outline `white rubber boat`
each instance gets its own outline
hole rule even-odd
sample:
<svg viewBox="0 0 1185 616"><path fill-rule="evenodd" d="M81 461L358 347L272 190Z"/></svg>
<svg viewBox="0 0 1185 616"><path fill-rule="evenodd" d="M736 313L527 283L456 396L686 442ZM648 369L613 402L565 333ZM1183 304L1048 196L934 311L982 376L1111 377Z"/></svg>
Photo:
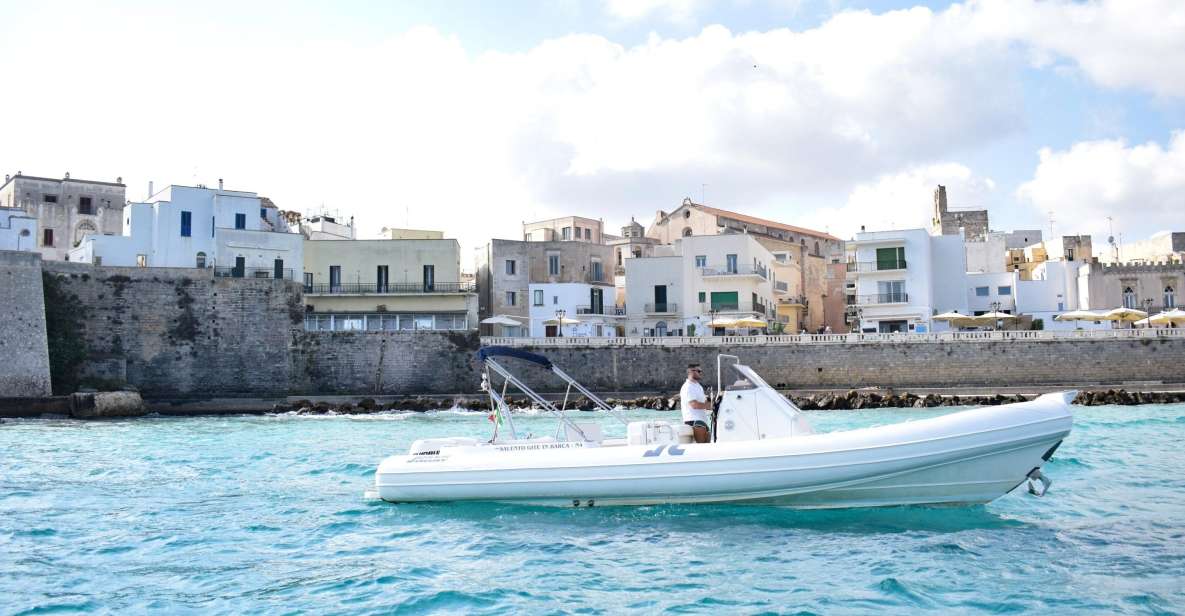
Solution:
<svg viewBox="0 0 1185 616"><path fill-rule="evenodd" d="M1070 403L1076 392L1047 394L1028 402L973 409L934 418L848 431L815 434L801 412L746 365L718 360L717 384L728 368L738 378L721 395L714 418L713 443L694 444L688 427L665 421L628 421L542 356L515 349L489 346L478 353L486 369L482 383L505 426L488 441L462 437L424 439L414 442L407 454L386 458L375 473L378 497L391 502L440 501L491 501L572 507L677 503L745 503L807 508L863 507L920 504L966 505L987 503L1028 482L1030 492L1042 496L1050 483L1039 471L1072 429ZM530 390L496 361L496 357L515 357L549 368L580 393L627 424L627 438L604 439L600 425L573 421L558 408ZM519 438L504 398L509 384L520 389L540 407L556 414L561 423L555 437ZM506 379L501 394L490 384L491 372Z"/></svg>

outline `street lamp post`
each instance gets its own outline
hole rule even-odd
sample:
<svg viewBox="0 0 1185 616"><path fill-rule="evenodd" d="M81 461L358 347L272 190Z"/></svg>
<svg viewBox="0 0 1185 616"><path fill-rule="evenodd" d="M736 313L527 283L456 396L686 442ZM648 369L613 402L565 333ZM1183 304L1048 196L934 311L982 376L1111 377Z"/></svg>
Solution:
<svg viewBox="0 0 1185 616"><path fill-rule="evenodd" d="M563 324L566 313L565 309L559 309L555 312L557 319L557 327L558 337L563 337Z"/></svg>
<svg viewBox="0 0 1185 616"><path fill-rule="evenodd" d="M1144 312L1147 314L1146 318L1152 317L1151 311L1155 300L1150 297L1143 299L1144 308L1145 308ZM1146 327L1150 325L1149 323ZM1134 322L1133 325L1134 328Z"/></svg>
<svg viewBox="0 0 1185 616"><path fill-rule="evenodd" d="M993 313L997 313L1002 304L998 300L990 304ZM1000 329L999 323L1000 319L996 318L994 320L995 327L996 331Z"/></svg>

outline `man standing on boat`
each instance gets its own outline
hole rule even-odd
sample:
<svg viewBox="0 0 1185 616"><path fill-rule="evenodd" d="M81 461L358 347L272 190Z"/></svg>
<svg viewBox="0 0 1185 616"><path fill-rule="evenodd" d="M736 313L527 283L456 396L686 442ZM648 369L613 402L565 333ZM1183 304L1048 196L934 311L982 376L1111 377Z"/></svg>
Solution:
<svg viewBox="0 0 1185 616"><path fill-rule="evenodd" d="M708 405L705 393L701 383L703 372L701 365L692 363L687 366L687 379L680 389L680 406L683 420L685 424L692 427L695 443L709 443Z"/></svg>

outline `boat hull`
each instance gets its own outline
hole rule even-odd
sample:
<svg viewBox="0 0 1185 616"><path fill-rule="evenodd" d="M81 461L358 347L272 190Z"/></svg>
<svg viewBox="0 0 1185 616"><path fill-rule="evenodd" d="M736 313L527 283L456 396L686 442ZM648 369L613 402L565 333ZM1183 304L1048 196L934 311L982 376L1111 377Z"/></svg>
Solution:
<svg viewBox="0 0 1185 616"><path fill-rule="evenodd" d="M376 489L381 499L395 502L480 500L571 507L681 503L736 503L808 508L828 508L931 504L968 505L986 503L1014 489L1042 464L1070 431L1072 422L1067 395L1047 395L1030 402L970 410L930 419L852 431L732 443L638 446L585 447L577 443L544 443L501 447L492 445L446 448L430 455L393 456L383 461L376 475Z"/></svg>

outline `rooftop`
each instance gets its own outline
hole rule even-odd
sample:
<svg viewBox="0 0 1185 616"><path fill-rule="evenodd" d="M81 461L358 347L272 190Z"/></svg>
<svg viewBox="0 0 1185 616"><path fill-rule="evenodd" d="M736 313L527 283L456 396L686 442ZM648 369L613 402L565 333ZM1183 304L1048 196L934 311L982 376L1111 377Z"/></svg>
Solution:
<svg viewBox="0 0 1185 616"><path fill-rule="evenodd" d="M749 223L820 238L829 240L840 241L838 238L827 233L819 231L778 222L727 210L690 202L690 205L697 207L716 216L730 218Z"/></svg>
<svg viewBox="0 0 1185 616"><path fill-rule="evenodd" d="M87 180L67 177L61 178L50 178L46 177L25 175L18 171L17 174L10 177L2 184L0 184L0 189L19 179L65 183L69 182L87 184L94 184L118 187L127 187L121 182L122 178L117 178L118 182L110 182L91 180Z"/></svg>

